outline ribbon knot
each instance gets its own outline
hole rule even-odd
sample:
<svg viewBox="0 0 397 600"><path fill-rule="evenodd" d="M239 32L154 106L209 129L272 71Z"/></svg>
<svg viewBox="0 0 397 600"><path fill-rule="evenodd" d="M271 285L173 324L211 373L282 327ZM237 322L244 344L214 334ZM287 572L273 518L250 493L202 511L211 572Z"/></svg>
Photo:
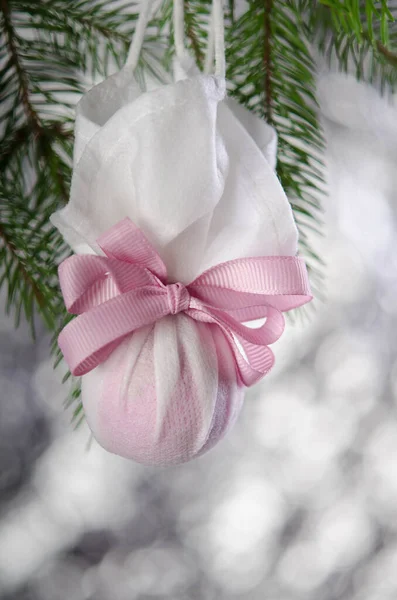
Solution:
<svg viewBox="0 0 397 600"><path fill-rule="evenodd" d="M176 315L183 312L196 321L218 325L226 338L234 358L238 383L251 386L270 370L274 362L274 356L269 346L280 337L284 329L283 312L299 306L311 300L310 290L305 264L299 257L278 256L235 259L210 268L188 285L180 283L167 284L167 269L160 256L138 227L126 218L101 235L97 241L106 256L90 255L75 255L65 260L59 267L59 278L67 310L78 316L67 325L59 335L58 342L72 373L77 376L83 375L105 361L125 337L144 326L153 324L168 314ZM264 318L264 323L256 328L248 327L243 323Z"/></svg>
<svg viewBox="0 0 397 600"><path fill-rule="evenodd" d="M189 308L190 300L190 295L188 291L185 286L181 283L177 282L172 284L167 285L167 295L170 314L174 315L184 311Z"/></svg>

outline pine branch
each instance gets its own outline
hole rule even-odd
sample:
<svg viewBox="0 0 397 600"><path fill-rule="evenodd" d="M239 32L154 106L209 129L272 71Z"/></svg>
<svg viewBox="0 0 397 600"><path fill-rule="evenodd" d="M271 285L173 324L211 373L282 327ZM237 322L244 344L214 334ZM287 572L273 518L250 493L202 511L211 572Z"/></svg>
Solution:
<svg viewBox="0 0 397 600"><path fill-rule="evenodd" d="M12 132L9 138L3 138L1 147L0 148L0 173L4 173L13 157L15 157L23 148L26 143L30 144L32 140L29 138L32 134L30 126L25 124L15 131ZM52 139L62 139L70 143L73 141L73 133L71 129L66 130L63 123L58 122L48 123L47 122L45 130L41 127L36 141L45 133L46 137Z"/></svg>
<svg viewBox="0 0 397 600"><path fill-rule="evenodd" d="M0 72L0 103L11 108L0 111L0 127L3 131L0 147L0 180L7 188L7 183L20 179L31 187L32 182L41 182L48 192L35 195L36 200L51 205L52 211L67 202L71 163L66 164L65 159L56 149L60 150L63 155L71 155L73 138L71 128L67 129L68 114L59 114L60 94L79 93L81 89L73 58L47 42L22 37L24 19L19 12L12 12L8 0L0 0L0 34L6 42L1 52L3 68ZM61 103L65 110L69 107L69 101ZM32 208L33 198L29 195L29 204ZM14 4L20 9L19 2L15 0ZM51 106L57 109L52 111Z"/></svg>
<svg viewBox="0 0 397 600"><path fill-rule="evenodd" d="M39 117L30 100L29 80L27 74L23 68L21 62L18 52L15 29L14 28L11 21L11 14L8 0L0 0L0 9L3 20L3 26L11 60L16 72L23 106L28 120L35 131L40 132L41 130L41 125Z"/></svg>
<svg viewBox="0 0 397 600"><path fill-rule="evenodd" d="M45 209L38 211L28 207L27 198L23 196L23 185L18 181L12 189L0 184L0 210L1 214L0 235L0 287L5 285L7 296L6 311L14 313L16 326L19 324L22 312L30 325L33 336L35 328L35 312L39 313L50 330L54 330L61 316L65 312L57 278L57 261L67 255L67 248L59 233L55 231L49 223L49 212ZM31 197L42 193L43 186L36 184L30 192ZM38 205L35 201L31 205Z"/></svg>
<svg viewBox="0 0 397 600"><path fill-rule="evenodd" d="M324 144L322 130L318 119L315 91L315 67L301 22L303 16L296 1L268 0L252 0L247 10L227 32L227 47L228 79L231 83L231 93L250 110L264 118L277 129L279 144L277 172L291 203L300 234L300 249L310 267L312 286L318 297L322 286L322 267L320 257L313 251L311 234L314 225L321 230L321 190L323 183L323 173L322 156ZM296 34L303 29L303 35Z"/></svg>
<svg viewBox="0 0 397 600"><path fill-rule="evenodd" d="M372 46L376 44L375 29L380 29L381 43L387 47L389 39L389 25L394 19L387 0L382 0L378 3L373 0L364 0L360 2L359 0L320 0L319 4L325 6L329 10L333 26L336 31L349 35L353 34L357 42L361 43L364 31ZM312 7L316 8L317 2L313 2ZM376 27L378 23L381 27Z"/></svg>
<svg viewBox="0 0 397 600"><path fill-rule="evenodd" d="M332 68L335 64L338 69L347 73L354 72L356 78L376 86L382 93L387 90L393 91L397 83L397 55L390 46L390 30L394 18L387 2L376 2L369 0L354 3L354 10L352 10L352 0L348 0L347 4L342 4L333 0L329 1L322 0L321 2L308 3L306 7L309 16L306 27L308 37L326 58Z"/></svg>
<svg viewBox="0 0 397 600"><path fill-rule="evenodd" d="M46 301L38 286L25 267L24 262L21 258L19 253L11 238L7 234L3 225L0 222L0 237L6 249L10 252L12 259L16 261L18 265L18 271L21 275L25 283L32 291L39 308L42 310L46 310Z"/></svg>
<svg viewBox="0 0 397 600"><path fill-rule="evenodd" d="M111 8L108 2L85 0L79 1L73 0L65 5L65 0L52 0L43 4L39 10L35 7L33 11L29 2L22 2L22 9L30 13L35 20L35 28L42 40L49 41L59 48L65 48L74 53L76 64L85 72L90 65L92 75L98 74L105 75L110 57L120 66L126 55L136 19L136 12L132 12L136 2L127 2L117 8Z"/></svg>
<svg viewBox="0 0 397 600"><path fill-rule="evenodd" d="M392 65L397 68L397 53L392 52L392 51L387 48L378 40L376 43L377 48L380 54L384 56L388 63Z"/></svg>

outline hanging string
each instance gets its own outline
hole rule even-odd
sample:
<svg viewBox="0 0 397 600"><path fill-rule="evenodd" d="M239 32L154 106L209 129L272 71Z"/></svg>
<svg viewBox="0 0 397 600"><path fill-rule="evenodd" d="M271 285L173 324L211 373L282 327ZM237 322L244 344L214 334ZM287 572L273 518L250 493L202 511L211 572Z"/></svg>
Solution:
<svg viewBox="0 0 397 600"><path fill-rule="evenodd" d="M209 74L212 70L214 58L214 41L215 37L214 26L214 4L212 4L208 36L208 40L205 59L204 70L204 74Z"/></svg>
<svg viewBox="0 0 397 600"><path fill-rule="evenodd" d="M184 0L174 0L173 9L174 31L174 39L176 54L177 58L181 60L186 56L186 53L184 37Z"/></svg>
<svg viewBox="0 0 397 600"><path fill-rule="evenodd" d="M141 8L135 30L135 32L128 54L125 66L135 70L137 66L145 35L146 28L151 16L152 8L155 0L141 0Z"/></svg>
<svg viewBox="0 0 397 600"><path fill-rule="evenodd" d="M213 0L213 23L214 29L215 63L215 74L220 77L225 77L226 66L225 61L225 52L224 29L224 16L222 0Z"/></svg>
<svg viewBox="0 0 397 600"><path fill-rule="evenodd" d="M225 77L225 55L224 32L224 17L222 0L213 0L211 16L211 20L208 38L208 42L204 68L204 72L207 74L211 72L215 54L215 74L221 77Z"/></svg>

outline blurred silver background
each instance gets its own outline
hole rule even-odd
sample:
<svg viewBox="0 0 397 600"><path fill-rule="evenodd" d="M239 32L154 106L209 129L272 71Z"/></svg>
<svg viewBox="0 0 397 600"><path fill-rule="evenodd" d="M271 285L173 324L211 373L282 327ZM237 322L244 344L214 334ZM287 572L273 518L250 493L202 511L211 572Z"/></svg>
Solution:
<svg viewBox="0 0 397 600"><path fill-rule="evenodd" d="M0 318L0 596L2 600L397 600L397 254L396 250L397 114L392 102L350 78L320 70L319 89L324 126L326 130L329 196L326 200L326 238L315 243L326 262L327 300L308 323L291 325L275 348L277 363L271 375L247 394L244 410L233 432L209 454L183 466L164 470L144 467L106 453L94 442L87 452L89 434L85 426L75 433L62 406L66 391L49 355L49 338L43 333L34 345L23 326L17 332L2 310Z"/></svg>

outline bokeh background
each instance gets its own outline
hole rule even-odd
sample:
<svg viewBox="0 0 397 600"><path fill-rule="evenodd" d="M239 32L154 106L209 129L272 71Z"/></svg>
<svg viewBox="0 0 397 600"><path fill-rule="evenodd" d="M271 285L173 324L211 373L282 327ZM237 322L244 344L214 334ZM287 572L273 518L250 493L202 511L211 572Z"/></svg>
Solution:
<svg viewBox="0 0 397 600"><path fill-rule="evenodd" d="M71 414L62 410L66 389L60 384L61 373L53 371L48 337L43 330L35 345L22 325L17 332L2 310L0 318L0 598L8 600L397 600L397 236L396 201L397 167L397 113L391 98L381 98L377 92L320 65L318 82L321 112L326 133L329 194L325 201L325 237L315 243L326 264L326 299L308 321L291 325L276 346L277 367L260 385L248 392L242 416L228 437L206 456L180 467L161 469L143 467L106 453L94 441L88 449L89 433L85 426L75 432L70 425Z"/></svg>

